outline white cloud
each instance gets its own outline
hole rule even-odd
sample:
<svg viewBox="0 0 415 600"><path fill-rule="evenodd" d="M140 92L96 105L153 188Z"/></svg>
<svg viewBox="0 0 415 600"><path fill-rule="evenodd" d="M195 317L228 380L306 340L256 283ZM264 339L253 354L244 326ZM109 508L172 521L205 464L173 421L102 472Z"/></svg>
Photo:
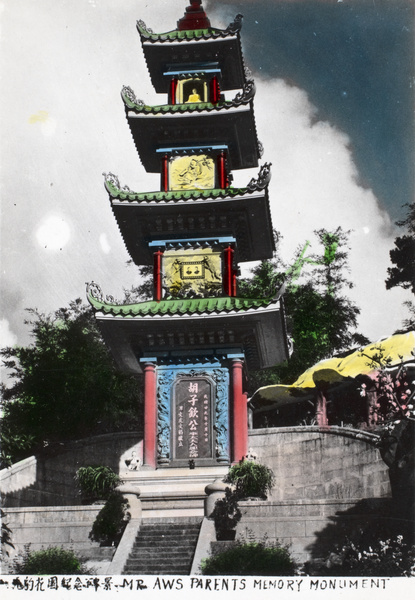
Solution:
<svg viewBox="0 0 415 600"><path fill-rule="evenodd" d="M36 229L35 234L38 244L43 248L54 251L63 249L69 241L71 237L71 227L65 219L64 217L56 215L49 215L43 219L41 223Z"/></svg>
<svg viewBox="0 0 415 600"><path fill-rule="evenodd" d="M111 252L111 247L108 241L107 235L104 233L102 233L99 238L99 242L101 249L104 254L109 254L110 250Z"/></svg>
<svg viewBox="0 0 415 600"><path fill-rule="evenodd" d="M310 103L304 91L286 84L283 80L265 81L256 78L257 92L255 100L255 111L258 134L265 147L265 151L262 162L269 161L273 163L270 190L270 202L274 227L282 233L281 253L286 261L291 260L297 246L308 240L314 242L313 252L318 249L313 238L313 231L321 228L332 230L340 226L345 230L351 230L349 259L351 270L350 278L356 284L349 294L361 309L360 327L362 332L373 339L390 334L401 325L404 314L401 304L409 295L402 290L386 290L384 282L390 265L389 252L393 245L397 232L388 215L380 206L372 191L358 186L358 172L354 163L348 137L329 123L317 120L316 108Z"/></svg>
<svg viewBox="0 0 415 600"><path fill-rule="evenodd" d="M137 273L124 267L129 258L109 204L101 173L111 171L119 175L120 181L137 191L157 190L159 177L144 173L132 141L119 92L124 84L131 86L139 97L150 103L162 101L153 91L135 25L136 19L142 19L155 31L170 31L184 12L187 3L159 0L155 3L139 3L135 0L89 2L74 0L70 2L20 0L4 4L2 42L8 60L3 59L2 72L5 83L1 101L3 119L1 144L4 150L2 192L4 230L2 234L2 277L11 297L19 298L19 304L7 304L4 314L12 323L20 342L26 333L24 308L37 306L41 311L53 311L75 298L84 296L85 281L98 280L106 293L122 298L122 289L136 283ZM274 226L284 234L283 252L286 259L290 259L296 246L312 236L312 230L321 227L353 228L351 262L358 303L364 310L362 328L371 338L390 333L401 321L401 290L386 291L383 282L395 233L387 216L381 212L371 191L360 188L356 182L358 175L349 149L347 136L326 123L316 121L316 111L310 104L305 93L280 81L264 82L256 78L258 88L255 103L258 134L266 149L265 159L274 163L270 192ZM59 219L55 228L38 221L52 216L61 218L68 227L59 233ZM234 173L243 186L249 180L254 173ZM44 245L57 247L57 251L45 252Z"/></svg>
<svg viewBox="0 0 415 600"><path fill-rule="evenodd" d="M17 336L11 331L9 323L7 319L3 318L0 321L0 344L2 348L10 346L14 346L17 342Z"/></svg>

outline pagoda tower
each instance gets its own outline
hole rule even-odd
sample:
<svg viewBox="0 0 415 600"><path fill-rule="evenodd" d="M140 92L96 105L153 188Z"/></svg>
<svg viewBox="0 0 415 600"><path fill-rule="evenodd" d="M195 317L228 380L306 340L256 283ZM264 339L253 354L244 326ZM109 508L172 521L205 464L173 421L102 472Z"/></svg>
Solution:
<svg viewBox="0 0 415 600"><path fill-rule="evenodd" d="M166 104L150 107L137 98L130 87L124 87L121 94L129 127L141 162L148 173L160 173L160 191L134 193L111 173L105 175L105 185L117 223L129 254L136 265L153 265L154 294L151 300L125 305L104 296L96 283L89 283L87 293L101 331L120 368L128 372L144 374L144 434L142 463L144 470L223 466L239 461L248 451L247 370L271 367L287 358L287 338L280 290L268 298L239 298L237 280L239 263L271 258L274 248L268 193L270 164L260 167L258 176L241 188L232 187L232 171L257 167L263 150L257 136L253 107L255 85L243 61L240 38L241 14L224 30L212 27L199 0L191 0L175 30L157 35L140 20L137 27L151 80L156 92L166 94Z"/></svg>

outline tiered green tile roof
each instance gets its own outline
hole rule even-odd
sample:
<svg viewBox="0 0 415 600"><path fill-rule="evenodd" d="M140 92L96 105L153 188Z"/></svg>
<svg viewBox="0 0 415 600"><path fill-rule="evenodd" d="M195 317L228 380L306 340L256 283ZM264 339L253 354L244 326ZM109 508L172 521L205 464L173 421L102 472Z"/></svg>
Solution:
<svg viewBox="0 0 415 600"><path fill-rule="evenodd" d="M184 104L178 104L172 105L168 104L152 106L136 103L132 101L122 92L122 97L126 107L139 113L152 114L163 114L186 113L208 111L207 112L225 110L240 105L241 102L237 103L233 101L227 101L221 102L215 105L208 102L203 102ZM244 102L248 103L249 101Z"/></svg>
<svg viewBox="0 0 415 600"><path fill-rule="evenodd" d="M163 33L155 33L147 27L143 21L137 21L137 30L143 38L152 42L166 42L170 41L193 40L223 38L236 35L236 31L233 31L229 28L226 30L215 28L188 30L174 30Z"/></svg>
<svg viewBox="0 0 415 600"><path fill-rule="evenodd" d="M93 296L91 291L88 291L88 299L94 310L110 315L128 318L144 316L169 315L198 315L216 313L242 312L251 309L264 308L277 301L274 297L270 298L259 299L226 297L180 299L162 300L160 302L152 301L147 301L134 304L120 305L108 303Z"/></svg>
<svg viewBox="0 0 415 600"><path fill-rule="evenodd" d="M196 190L194 189L190 190L168 191L167 192L161 191L146 192L138 193L131 190L119 189L115 184L106 179L105 185L108 192L113 199L124 200L131 202L158 202L194 200L206 198L230 198L247 194L252 193L248 188L236 188L230 187L225 189L215 188L217 189Z"/></svg>

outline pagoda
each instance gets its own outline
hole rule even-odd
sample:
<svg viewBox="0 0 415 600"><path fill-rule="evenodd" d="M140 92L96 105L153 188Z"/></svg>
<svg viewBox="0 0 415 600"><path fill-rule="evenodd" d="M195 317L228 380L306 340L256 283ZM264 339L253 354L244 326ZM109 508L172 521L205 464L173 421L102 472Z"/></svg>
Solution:
<svg viewBox="0 0 415 600"><path fill-rule="evenodd" d="M272 366L286 359L288 350L281 291L265 298L239 298L237 280L240 263L271 258L274 248L268 193L270 164L261 165L257 178L252 178L244 188L232 186L232 171L259 166L262 148L257 136L253 106L255 85L243 61L240 37L242 16L238 15L226 29L213 28L199 0L192 0L173 31L157 35L140 20L137 27L152 84L156 92L166 95L166 105L149 106L137 98L130 87L124 87L121 94L130 131L141 162L148 173L160 173L160 189L152 192L135 192L122 185L113 173L105 174L105 184L115 218L129 254L137 266L153 265L153 299L132 304L121 304L104 295L97 283L88 284L87 295L104 338L120 368L129 373L144 373L144 432L142 470L181 469L225 466L241 460L248 452L247 371Z"/></svg>

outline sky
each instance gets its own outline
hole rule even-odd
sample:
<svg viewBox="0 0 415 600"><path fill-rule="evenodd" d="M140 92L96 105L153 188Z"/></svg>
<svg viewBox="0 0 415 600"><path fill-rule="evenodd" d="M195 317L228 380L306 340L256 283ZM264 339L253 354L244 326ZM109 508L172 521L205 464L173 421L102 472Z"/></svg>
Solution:
<svg viewBox="0 0 415 600"><path fill-rule="evenodd" d="M159 190L159 177L144 172L133 144L120 95L122 85L129 85L148 105L165 102L152 89L135 24L140 18L157 33L174 29L187 4L187 0L5 0L0 3L1 52L1 280L0 346L30 343L30 329L24 322L29 306L48 314L78 297L85 298L85 283L95 280L106 293L122 299L123 289L139 282L136 268L131 265L110 207L102 172L117 173L121 183L138 192ZM273 162L270 198L273 225L283 236L278 250L287 262L292 261L296 248L307 240L313 241L313 231L320 228L350 230L350 278L356 286L348 293L361 309L359 330L373 341L393 333L408 314L402 304L411 294L399 289L386 290L384 282L395 237L401 233L394 221L405 216L404 203L413 201L413 3L409 0L219 0L205 0L203 4L213 26L226 27L239 12L244 15L242 34L244 57L255 79L257 90L254 105L258 135L266 150L261 162ZM234 173L236 185L246 185L257 169Z"/></svg>

